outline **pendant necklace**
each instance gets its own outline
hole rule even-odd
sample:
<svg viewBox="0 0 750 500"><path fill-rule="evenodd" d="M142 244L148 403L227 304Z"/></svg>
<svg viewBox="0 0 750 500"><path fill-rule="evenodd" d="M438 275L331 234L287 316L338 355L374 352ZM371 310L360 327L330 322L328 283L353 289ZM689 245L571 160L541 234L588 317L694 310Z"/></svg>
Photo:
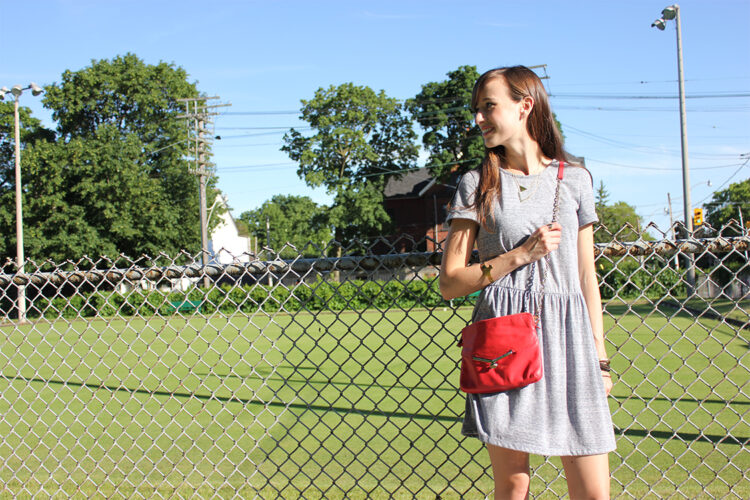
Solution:
<svg viewBox="0 0 750 500"><path fill-rule="evenodd" d="M524 202L533 197L538 187L540 178L543 171L536 175L532 185L528 187L522 186L518 180L516 175L509 173L511 177L516 185L518 189L518 194L519 202L523 203Z"/></svg>

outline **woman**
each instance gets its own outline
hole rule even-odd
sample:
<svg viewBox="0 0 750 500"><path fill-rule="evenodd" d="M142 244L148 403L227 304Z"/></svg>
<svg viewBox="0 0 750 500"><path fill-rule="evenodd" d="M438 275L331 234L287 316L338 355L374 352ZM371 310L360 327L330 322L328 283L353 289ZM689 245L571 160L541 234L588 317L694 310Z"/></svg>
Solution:
<svg viewBox="0 0 750 500"><path fill-rule="evenodd" d="M525 387L496 394L468 394L462 434L477 437L488 446L495 483L495 499L529 497L529 453L561 456L571 499L609 498L609 476L608 453L616 448L607 397L612 386L603 338L602 310L593 254L593 224L596 220L591 176L585 168L565 162L563 179L560 186L558 222L551 224L559 162L567 158L542 83L534 72L523 66L494 69L480 76L473 89L472 107L486 146L486 155L480 168L463 175L449 213L450 231L446 241L440 276L440 287L443 297L450 300L482 289L472 321L532 310L537 300L543 311L538 331L544 374L540 381ZM468 264L475 242L479 252L481 264ZM547 272L543 293L539 294L539 276ZM537 274L529 291L530 274Z"/></svg>

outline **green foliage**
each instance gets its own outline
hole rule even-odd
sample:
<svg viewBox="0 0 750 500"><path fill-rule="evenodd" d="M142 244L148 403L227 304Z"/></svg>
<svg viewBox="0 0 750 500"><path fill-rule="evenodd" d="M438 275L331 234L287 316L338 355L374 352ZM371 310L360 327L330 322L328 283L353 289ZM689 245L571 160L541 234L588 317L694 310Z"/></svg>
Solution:
<svg viewBox="0 0 750 500"><path fill-rule="evenodd" d="M353 183L337 192L332 205L328 213L328 220L331 225L336 228L336 240L347 243L356 238L361 238L366 240L390 233L390 217L385 210L383 199L383 191L385 184L383 177L374 177L368 180Z"/></svg>
<svg viewBox="0 0 750 500"><path fill-rule="evenodd" d="M422 140L424 146L430 154L427 165L432 175L443 180L451 173L451 169L458 165L459 171L464 172L475 167L484 155L484 143L478 128L474 122L474 117L470 109L472 90L475 82L480 76L475 66L465 65L447 73L448 78L440 82L432 82L422 85L422 90L413 99L409 99L406 104L413 117L425 131Z"/></svg>
<svg viewBox="0 0 750 500"><path fill-rule="evenodd" d="M740 222L740 211L744 222L750 221L750 178L736 183L730 184L728 188L714 193L711 201L704 204L705 214L705 219L714 229L719 230L732 219ZM721 233L725 236L737 235L740 233L735 229L729 229Z"/></svg>
<svg viewBox="0 0 750 500"><path fill-rule="evenodd" d="M326 207L320 206L306 196L282 195L276 195L264 203L260 208L244 212L239 217L238 222L246 224L248 232L257 236L260 247L271 247L280 253L281 258L292 259L301 254L306 257L313 257L320 256L322 249L332 239ZM266 227L266 217L268 218L271 240L268 242ZM311 242L319 247L307 246ZM294 248L284 245L291 244Z"/></svg>
<svg viewBox="0 0 750 500"><path fill-rule="evenodd" d="M682 274L684 270L676 271L670 267L660 258L649 259L643 263L633 257L626 257L614 263L601 258L597 265L597 272L599 280L600 292L603 299L620 298L635 298L643 296L652 299L658 299L666 296L681 297L686 294L685 283L686 278Z"/></svg>
<svg viewBox="0 0 750 500"><path fill-rule="evenodd" d="M223 285L212 287L208 292L200 288L194 288L187 292L176 292L138 289L125 293L114 291L77 294L71 297L35 298L29 308L28 316L32 318L42 316L48 319L58 318L131 316L136 315L150 316L155 314L166 315L176 314L174 305L189 301L200 301L200 314L211 314L216 312L231 314L238 312L251 313L261 310L266 312L307 310L311 311L380 309L447 306L449 302L440 296L437 277L425 280L417 279L408 282L390 281L357 280L340 283L320 279L312 283L300 283L290 288L257 284L240 286ZM472 304L473 298L453 300L453 305Z"/></svg>
<svg viewBox="0 0 750 500"><path fill-rule="evenodd" d="M718 265L706 268L697 268L696 271L704 276L713 283L723 288L734 283L738 284L742 282L741 278L743 274L750 274L750 269L746 260L732 259L725 259Z"/></svg>
<svg viewBox="0 0 750 500"><path fill-rule="evenodd" d="M652 240L651 236L645 232L641 230L642 219L636 212L635 208L623 201L619 201L613 204L609 205L609 194L601 180L595 194L595 205L600 227L596 230L594 235L595 243L606 243L616 240L622 242L631 242L639 239Z"/></svg>
<svg viewBox="0 0 750 500"><path fill-rule="evenodd" d="M92 256L125 254L135 256L164 252L175 255L183 249L195 254L200 248L198 181L188 170L189 166L182 156L187 153L185 123L176 117L185 109L176 99L199 95L195 84L188 82L185 70L166 63L148 65L131 53L111 60L94 60L89 67L76 71L64 71L61 82L48 86L43 101L57 123L57 135L44 129L23 108L22 113L24 150L22 156L26 257L39 261L77 259L84 255ZM8 144L3 140L0 149L0 232L14 235L15 209ZM8 119L8 103L1 103L0 136L6 136L12 128ZM15 255L15 238L5 238L0 244L0 258ZM208 190L210 207L217 192L210 187L216 182L215 176Z"/></svg>
<svg viewBox="0 0 750 500"><path fill-rule="evenodd" d="M14 101L0 101L0 188L4 191L8 189L14 189L15 181L15 142L14 119ZM54 141L56 133L43 127L40 120L32 116L30 108L19 106L20 137L22 150L26 145L39 141Z"/></svg>
<svg viewBox="0 0 750 500"><path fill-rule="evenodd" d="M58 122L58 132L66 138L91 136L100 126L108 124L114 126L123 136L133 132L142 139L147 149L151 151L170 144L173 139L184 139L184 123L175 119L177 114L184 112L184 105L175 100L179 98L198 96L195 84L187 81L188 75L184 69L162 62L156 65L147 64L135 55L129 53L109 60L93 60L90 66L77 71L65 70L62 75L62 81L47 87L43 100L45 107L53 111L53 118ZM160 156L176 156L171 151Z"/></svg>
<svg viewBox="0 0 750 500"><path fill-rule="evenodd" d="M144 157L140 141L132 132L122 137L112 125L102 125L88 138L75 137L66 143L38 143L29 147L25 157L26 195L24 201L26 230L25 239L29 255L50 258L57 261L88 255L94 256L124 253L128 255L156 254L167 249L176 253L181 245L176 241L174 227L179 225L178 215L170 204L161 179L153 175Z"/></svg>
<svg viewBox="0 0 750 500"><path fill-rule="evenodd" d="M298 174L310 187L325 186L328 192L335 195L330 222L336 227L336 239L340 241L358 237L364 238L380 233L390 221L382 207L384 186L387 179L414 167L418 153L411 122L396 99L390 98L381 90L378 94L368 87L346 83L326 89L319 88L312 99L302 101L301 119L310 124L315 134L306 137L293 128L285 136L283 149L293 161L299 162Z"/></svg>

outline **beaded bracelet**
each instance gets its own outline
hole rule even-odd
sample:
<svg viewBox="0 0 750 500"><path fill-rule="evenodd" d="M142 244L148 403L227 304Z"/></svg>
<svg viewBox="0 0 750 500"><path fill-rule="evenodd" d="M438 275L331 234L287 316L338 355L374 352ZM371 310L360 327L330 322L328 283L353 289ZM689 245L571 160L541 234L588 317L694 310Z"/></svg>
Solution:
<svg viewBox="0 0 750 500"><path fill-rule="evenodd" d="M600 370L606 372L611 372L610 361L609 359L600 359L599 362Z"/></svg>

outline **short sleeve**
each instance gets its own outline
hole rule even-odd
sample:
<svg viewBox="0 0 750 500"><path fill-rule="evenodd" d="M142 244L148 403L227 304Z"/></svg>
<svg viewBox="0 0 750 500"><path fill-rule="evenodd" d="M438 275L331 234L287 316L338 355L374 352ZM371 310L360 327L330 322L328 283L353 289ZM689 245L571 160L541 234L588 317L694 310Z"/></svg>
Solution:
<svg viewBox="0 0 750 500"><path fill-rule="evenodd" d="M469 219L478 222L479 220L477 212L475 208L470 208L474 201L475 193L478 182L478 173L475 171L470 171L463 175L458 185L453 198L450 204L446 222L447 223L456 218L465 219Z"/></svg>
<svg viewBox="0 0 750 500"><path fill-rule="evenodd" d="M579 176L579 199L578 218L579 228L595 222L599 221L595 208L595 204L593 190L593 181L588 171L582 169L584 174Z"/></svg>

